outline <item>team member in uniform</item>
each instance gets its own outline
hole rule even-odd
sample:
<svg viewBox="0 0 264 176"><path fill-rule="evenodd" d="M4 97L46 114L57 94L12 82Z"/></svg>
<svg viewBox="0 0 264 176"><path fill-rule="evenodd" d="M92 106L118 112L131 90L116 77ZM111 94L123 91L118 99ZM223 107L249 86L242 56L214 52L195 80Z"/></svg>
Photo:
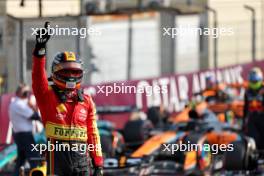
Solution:
<svg viewBox="0 0 264 176"><path fill-rule="evenodd" d="M53 83L50 87L48 84L48 80L46 76L45 67L46 57L45 59L46 49L46 44L50 37L47 33L45 36L40 37L40 30L36 38L36 45L33 54L32 87L41 113L43 122L46 130L46 135L48 140L48 144L52 144L55 146L61 144L69 146L70 150L66 147L67 151L60 151L55 149L54 151L47 151L47 175L69 176L90 175L89 169L90 157L94 167L94 176L99 176L103 175L102 167L103 163L100 140L96 122L96 111L95 106L90 96L84 95L80 87L83 74L82 61L72 52L61 52L56 55L53 61L51 70L52 74L50 78ZM90 146L87 148L88 152L83 152L83 148L82 150L72 150L76 145L80 149L83 144ZM44 28L48 29L48 23L46 23Z"/></svg>
<svg viewBox="0 0 264 176"><path fill-rule="evenodd" d="M263 74L260 68L255 67L249 72L248 81L249 81L247 91L246 89L244 100L245 105L244 106L244 119L243 117L244 122L243 124L245 132L250 136L254 138L259 149L264 149L264 140L263 142L264 134L264 123L263 119L264 111L264 93L263 78Z"/></svg>

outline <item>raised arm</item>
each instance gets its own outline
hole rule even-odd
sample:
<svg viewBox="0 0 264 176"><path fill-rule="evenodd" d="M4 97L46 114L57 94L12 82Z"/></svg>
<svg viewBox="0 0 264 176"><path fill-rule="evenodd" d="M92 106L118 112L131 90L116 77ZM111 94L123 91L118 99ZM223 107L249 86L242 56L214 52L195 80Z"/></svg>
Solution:
<svg viewBox="0 0 264 176"><path fill-rule="evenodd" d="M43 96L48 90L48 82L45 70L45 56L41 57L37 57L33 55L33 61L32 78L32 87L34 94L36 97L36 99L39 99L39 96Z"/></svg>
<svg viewBox="0 0 264 176"><path fill-rule="evenodd" d="M46 44L48 41L50 37L48 34L47 29L49 24L47 21L45 24L45 28L38 30L36 37L36 43L35 48L33 52L33 60L32 79L32 88L35 96L38 103L41 103L41 101L44 101L44 95L47 93L48 89L48 82L45 69L45 63L46 61L45 57L46 53Z"/></svg>

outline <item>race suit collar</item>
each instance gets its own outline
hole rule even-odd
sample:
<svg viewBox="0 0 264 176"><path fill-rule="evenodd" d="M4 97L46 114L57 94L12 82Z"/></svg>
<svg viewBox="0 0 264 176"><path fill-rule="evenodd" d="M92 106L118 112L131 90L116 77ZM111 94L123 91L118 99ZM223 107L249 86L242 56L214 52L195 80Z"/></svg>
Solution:
<svg viewBox="0 0 264 176"><path fill-rule="evenodd" d="M53 85L51 86L57 96L62 103L69 102L74 102L79 101L77 102L82 102L84 101L83 97L83 93L82 89L67 90L63 90L59 89L56 85Z"/></svg>

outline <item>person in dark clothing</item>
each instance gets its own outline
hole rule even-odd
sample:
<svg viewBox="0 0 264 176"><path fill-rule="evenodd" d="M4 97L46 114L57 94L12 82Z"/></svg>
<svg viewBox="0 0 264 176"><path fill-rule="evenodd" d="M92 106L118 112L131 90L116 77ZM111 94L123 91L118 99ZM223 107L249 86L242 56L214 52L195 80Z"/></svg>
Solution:
<svg viewBox="0 0 264 176"><path fill-rule="evenodd" d="M245 93L244 100L244 109L243 128L246 134L249 136L254 138L258 149L264 149L264 140L263 142L264 134L264 123L263 119L264 115L264 93L263 78L263 74L260 68L254 67L249 73L248 81L249 81L248 87Z"/></svg>

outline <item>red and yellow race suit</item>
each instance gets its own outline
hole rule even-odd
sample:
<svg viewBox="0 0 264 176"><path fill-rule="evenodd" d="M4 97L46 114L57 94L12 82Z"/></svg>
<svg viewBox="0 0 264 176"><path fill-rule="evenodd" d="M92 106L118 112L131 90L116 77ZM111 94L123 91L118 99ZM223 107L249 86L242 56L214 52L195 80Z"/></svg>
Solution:
<svg viewBox="0 0 264 176"><path fill-rule="evenodd" d="M64 144L69 143L70 147L74 144L78 144L78 146L84 143L89 146L87 152L85 152L85 156L79 152L68 151L57 151L56 148L52 151L47 151L48 170L48 174L53 175L67 175L71 173L78 173L86 171L89 165L87 154L91 157L94 165L99 167L103 165L103 161L101 149L100 138L98 132L95 114L96 114L95 106L90 96L86 95L83 95L84 101L80 102L77 101L61 103L53 89L49 86L45 70L45 64L46 60L45 57L39 58L33 56L32 85L33 89L41 114L43 123L45 127L48 144Z"/></svg>

